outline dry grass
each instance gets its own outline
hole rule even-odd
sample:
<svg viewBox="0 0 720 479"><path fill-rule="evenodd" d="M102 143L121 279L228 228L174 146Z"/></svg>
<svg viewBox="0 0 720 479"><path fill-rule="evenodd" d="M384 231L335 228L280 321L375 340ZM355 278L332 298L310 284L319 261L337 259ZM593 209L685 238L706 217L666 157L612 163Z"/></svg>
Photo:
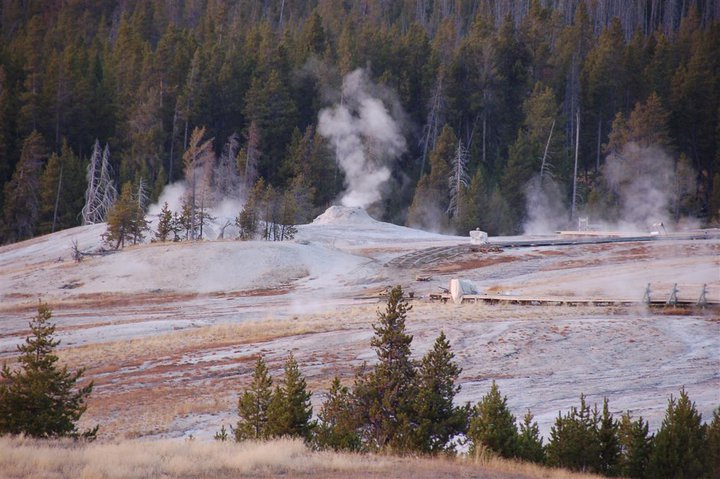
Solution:
<svg viewBox="0 0 720 479"><path fill-rule="evenodd" d="M467 461L487 468L495 471L507 474L510 477L515 476L539 479L598 479L604 477L594 474L574 472L564 469L546 467L537 464L513 460L504 459L488 452L478 454L474 457L464 459Z"/></svg>
<svg viewBox="0 0 720 479"><path fill-rule="evenodd" d="M72 367L124 362L131 358L145 357L150 355L154 358L174 355L185 351L232 345L262 342L284 337L338 330L351 326L353 323L347 321L337 322L336 316L324 315L313 315L295 319L271 320L260 320L244 322L239 324L221 324L133 339L91 344L83 346L63 349L58 352L62 360Z"/></svg>
<svg viewBox="0 0 720 479"><path fill-rule="evenodd" d="M588 479L598 477L496 459L486 460L479 465L476 461L444 458L437 459L347 454L311 451L301 441L285 439L268 442L227 443L171 440L80 444L67 441L38 441L25 438L4 438L0 439L0 470L7 479L39 477L47 479L116 479L150 477L160 477L168 479L193 478L257 478L268 477L363 478L394 477L400 479L461 478L510 479L558 478L563 479Z"/></svg>

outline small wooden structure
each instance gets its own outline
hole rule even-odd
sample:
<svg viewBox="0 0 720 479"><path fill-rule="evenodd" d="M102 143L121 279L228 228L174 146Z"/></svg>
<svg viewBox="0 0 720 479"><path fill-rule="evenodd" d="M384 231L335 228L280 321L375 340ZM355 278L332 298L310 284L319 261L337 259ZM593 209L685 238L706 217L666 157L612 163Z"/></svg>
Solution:
<svg viewBox="0 0 720 479"><path fill-rule="evenodd" d="M650 307L661 307L720 308L720 284L710 285L706 284L682 285L674 284L670 287L660 284L647 284L642 300L625 298L580 297L570 296L529 296L476 293L471 293L464 291L462 281L455 279L451 281L449 290L442 288L444 293L434 293L429 295L430 301L439 301L445 303L451 300L457 304L472 303L533 305L580 306L629 306L645 304Z"/></svg>

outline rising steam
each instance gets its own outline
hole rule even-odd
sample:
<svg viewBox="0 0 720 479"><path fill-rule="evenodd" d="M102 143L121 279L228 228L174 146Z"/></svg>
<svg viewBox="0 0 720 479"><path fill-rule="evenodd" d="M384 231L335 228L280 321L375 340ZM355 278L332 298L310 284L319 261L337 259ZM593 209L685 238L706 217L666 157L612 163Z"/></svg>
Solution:
<svg viewBox="0 0 720 479"><path fill-rule="evenodd" d="M524 234L535 235L552 233L565 226L568 220L568 211L563 202L563 194L557 183L550 178L546 177L542 179L537 175L531 179L526 186L525 190L526 198L526 209L527 217L524 227Z"/></svg>
<svg viewBox="0 0 720 479"><path fill-rule="evenodd" d="M399 125L400 119L397 112L390 113L380 98L379 89L368 80L363 70L359 69L345 76L343 83L341 103L322 110L319 115L318 131L334 145L338 164L345 175L346 189L340 201L344 206L366 208L382 198L383 190L391 175L391 166L395 159L405 151L406 144Z"/></svg>
<svg viewBox="0 0 720 479"><path fill-rule="evenodd" d="M677 196L674 186L675 182L675 171L673 159L660 148L653 146L645 148L633 143L627 143L619 154L609 155L604 166L603 175L609 189L618 199L620 225L646 226L659 221L666 222L670 216L670 208Z"/></svg>
<svg viewBox="0 0 720 479"><path fill-rule="evenodd" d="M647 231L655 224L661 222L666 223L673 218L672 210L677 210L677 203L694 188L693 173L677 171L672 157L657 146L644 147L632 142L625 145L621 151L608 155L602 170L601 200L590 202L588 210L580 215L588 215L590 222L608 229L627 231ZM570 213L560 200L561 196L559 189L546 181L541 187L537 177L528 183L526 190L527 218L524 227L525 234L541 234L550 233L566 224Z"/></svg>

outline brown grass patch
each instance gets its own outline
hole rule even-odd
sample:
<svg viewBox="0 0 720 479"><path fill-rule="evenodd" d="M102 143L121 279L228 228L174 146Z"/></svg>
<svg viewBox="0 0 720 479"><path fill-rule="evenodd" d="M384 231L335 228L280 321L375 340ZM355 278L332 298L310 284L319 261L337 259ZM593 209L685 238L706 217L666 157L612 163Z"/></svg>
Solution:
<svg viewBox="0 0 720 479"><path fill-rule="evenodd" d="M478 461L448 458L435 458L399 457L384 455L367 455L312 451L299 440L284 439L268 442L248 442L240 443L191 440L129 441L106 443L97 442L88 444L65 441L40 441L23 438L2 437L0 441L0 468L7 477L42 477L48 479L84 479L95 478L112 479L146 477L162 477L168 479L211 477L220 479L231 478L301 477L326 478L365 478L390 477L405 479L457 478L482 477L488 479L533 479L537 478L588 479L598 477L497 459Z"/></svg>
<svg viewBox="0 0 720 479"><path fill-rule="evenodd" d="M148 337L93 344L63 349L58 352L60 357L71 366L114 364L127 361L131 358L138 359L149 357L156 358L181 354L188 351L207 350L234 345L263 342L283 337L331 331L346 328L354 323L348 321L338 322L333 315L319 315L296 319L247 321L242 323L222 324L183 330Z"/></svg>

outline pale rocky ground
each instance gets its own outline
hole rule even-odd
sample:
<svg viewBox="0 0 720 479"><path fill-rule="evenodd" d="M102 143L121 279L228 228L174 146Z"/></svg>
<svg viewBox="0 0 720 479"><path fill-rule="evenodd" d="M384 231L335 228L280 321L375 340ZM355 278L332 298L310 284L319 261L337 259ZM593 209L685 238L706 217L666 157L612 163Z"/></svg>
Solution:
<svg viewBox="0 0 720 479"><path fill-rule="evenodd" d="M495 379L517 417L532 409L546 438L557 412L578 404L581 392L593 403L608 397L614 413L629 410L650 420L652 429L659 428L669 396L684 386L706 419L720 403L720 319L718 310L675 312L634 307L535 306L431 303L426 297L456 277L473 281L481 291L505 295L641 299L647 282L659 285L658 294L667 294L673 282L698 293L703 282L720 288L720 240L664 241L469 251L467 237L445 236L377 222L358 210L335 208L300 229L294 241L280 243L225 240L137 245L109 255L88 257L78 264L71 259L72 240L84 250L99 249L104 225L82 227L0 248L0 359L13 359L15 347L28 333L27 324L40 298L52 305L63 359L73 366L83 365L96 386L83 424L101 423L102 438L210 436L223 424L234 423L237 394L248 380L257 354L264 355L277 376L289 351L296 356L312 390L316 409L334 374L350 385L357 366L375 358L369 345L377 308L384 306L377 294L389 285L400 284L415 296L408 323L417 357L425 353L441 329L447 333L462 369L460 401L478 401ZM415 267L398 267L395 259L433 246L455 251L454 256L439 254ZM428 282L415 281L418 274L432 276ZM490 238L493 244L502 244L505 238Z"/></svg>

